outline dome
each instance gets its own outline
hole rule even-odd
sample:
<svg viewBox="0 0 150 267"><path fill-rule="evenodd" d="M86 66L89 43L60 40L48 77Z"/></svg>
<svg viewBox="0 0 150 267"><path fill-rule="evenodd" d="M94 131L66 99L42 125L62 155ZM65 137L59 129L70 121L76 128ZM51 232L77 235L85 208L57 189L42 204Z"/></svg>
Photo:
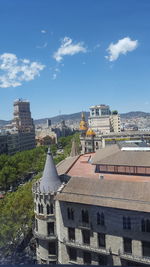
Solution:
<svg viewBox="0 0 150 267"><path fill-rule="evenodd" d="M96 135L94 131L90 128L89 128L86 133L86 136L95 136Z"/></svg>
<svg viewBox="0 0 150 267"><path fill-rule="evenodd" d="M88 127L87 129L87 123L85 121L81 120L80 122L80 126L79 129L83 131L87 131Z"/></svg>

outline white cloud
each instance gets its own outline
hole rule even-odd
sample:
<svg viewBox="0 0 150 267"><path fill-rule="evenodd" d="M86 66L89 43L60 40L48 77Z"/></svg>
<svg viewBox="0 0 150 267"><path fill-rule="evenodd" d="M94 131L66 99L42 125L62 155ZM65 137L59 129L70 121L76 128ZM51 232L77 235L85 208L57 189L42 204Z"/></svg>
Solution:
<svg viewBox="0 0 150 267"><path fill-rule="evenodd" d="M110 61L114 61L117 60L120 55L123 54L125 55L127 52L130 52L136 49L138 45L138 40L132 40L128 37L126 37L120 40L116 43L115 44L111 43L108 48L107 50L109 54L109 55L105 57Z"/></svg>
<svg viewBox="0 0 150 267"><path fill-rule="evenodd" d="M9 53L5 53L1 55L0 56L0 88L16 87L22 85L23 80L24 81L28 81L33 80L36 76L40 76L40 71L44 69L45 66L40 63L36 62L31 62L30 60L26 59L18 59L16 55L14 54Z"/></svg>
<svg viewBox="0 0 150 267"><path fill-rule="evenodd" d="M67 55L71 55L71 56L81 52L85 53L86 52L87 52L86 48L84 46L83 42L81 42L74 44L73 43L72 39L68 37L63 37L65 38L61 41L61 45L58 49L54 54L53 56L54 58L57 62L61 62L62 61L64 56Z"/></svg>
<svg viewBox="0 0 150 267"><path fill-rule="evenodd" d="M41 33L45 34L46 32L46 30L41 30Z"/></svg>
<svg viewBox="0 0 150 267"><path fill-rule="evenodd" d="M36 46L36 48L46 48L48 44L46 41L44 44L40 46Z"/></svg>

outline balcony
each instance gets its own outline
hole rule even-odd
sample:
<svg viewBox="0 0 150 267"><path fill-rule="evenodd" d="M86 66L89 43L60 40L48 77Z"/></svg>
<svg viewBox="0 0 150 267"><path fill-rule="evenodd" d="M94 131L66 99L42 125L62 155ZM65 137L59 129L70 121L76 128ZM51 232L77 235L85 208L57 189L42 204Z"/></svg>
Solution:
<svg viewBox="0 0 150 267"><path fill-rule="evenodd" d="M39 233L38 232L34 230L33 233L36 239L37 238L38 238L42 240L55 240L57 238L54 234L46 235Z"/></svg>
<svg viewBox="0 0 150 267"><path fill-rule="evenodd" d="M55 255L49 254L48 257L49 260L52 261L57 261L57 255Z"/></svg>
<svg viewBox="0 0 150 267"><path fill-rule="evenodd" d="M119 250L118 253L120 257L121 258L127 260L136 262L146 264L150 264L150 257L146 256L148 257L144 256L136 256L132 254L125 253L124 251Z"/></svg>
<svg viewBox="0 0 150 267"><path fill-rule="evenodd" d="M92 224L90 222L88 223L81 221L79 221L78 226L79 228L84 229L91 230L92 228Z"/></svg>
<svg viewBox="0 0 150 267"><path fill-rule="evenodd" d="M65 238L64 237L63 242L64 244L71 247L82 249L89 251L90 250L91 252L95 252L100 253L105 255L109 255L111 254L111 250L109 247L109 249L97 247L93 247L89 244L90 245L86 244L82 243L83 242L79 243L81 242L77 242L74 240L69 240Z"/></svg>

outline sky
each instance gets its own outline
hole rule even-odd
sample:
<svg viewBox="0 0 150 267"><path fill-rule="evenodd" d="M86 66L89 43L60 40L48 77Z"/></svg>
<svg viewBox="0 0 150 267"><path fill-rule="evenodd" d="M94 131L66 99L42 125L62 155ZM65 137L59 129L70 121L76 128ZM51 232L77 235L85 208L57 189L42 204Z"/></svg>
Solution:
<svg viewBox="0 0 150 267"><path fill-rule="evenodd" d="M0 119L7 120L12 119L13 115L13 101L19 98L26 99L30 101L32 116L35 119L55 116L61 114L70 114L84 110L88 111L90 106L98 104L108 104L111 110L117 109L120 113L132 111L141 111L150 112L150 0L144 0L70 0L0 0Z"/></svg>

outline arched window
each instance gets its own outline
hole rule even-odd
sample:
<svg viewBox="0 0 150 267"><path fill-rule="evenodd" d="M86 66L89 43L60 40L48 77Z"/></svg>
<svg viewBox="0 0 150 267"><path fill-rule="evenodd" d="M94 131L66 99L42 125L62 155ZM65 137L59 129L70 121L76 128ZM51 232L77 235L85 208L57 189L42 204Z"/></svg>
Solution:
<svg viewBox="0 0 150 267"><path fill-rule="evenodd" d="M123 229L127 229L130 230L131 228L131 219L132 218L123 216Z"/></svg>
<svg viewBox="0 0 150 267"><path fill-rule="evenodd" d="M74 211L71 207L71 219L74 220Z"/></svg>
<svg viewBox="0 0 150 267"><path fill-rule="evenodd" d="M47 208L47 214L50 214L50 207L47 203L46 210Z"/></svg>
<svg viewBox="0 0 150 267"><path fill-rule="evenodd" d="M141 224L141 230L142 232L146 232L146 226L145 221L146 220L142 219Z"/></svg>
<svg viewBox="0 0 150 267"><path fill-rule="evenodd" d="M70 208L67 208L67 211L68 219L71 219L71 215Z"/></svg>
<svg viewBox="0 0 150 267"><path fill-rule="evenodd" d="M74 210L73 209L68 207L67 210L68 219L70 220L74 220Z"/></svg>
<svg viewBox="0 0 150 267"><path fill-rule="evenodd" d="M40 204L38 204L38 211L40 214L41 209Z"/></svg>
<svg viewBox="0 0 150 267"><path fill-rule="evenodd" d="M127 219L127 229L131 229L131 220L129 216Z"/></svg>
<svg viewBox="0 0 150 267"><path fill-rule="evenodd" d="M53 204L51 204L50 207L50 213L53 214L54 213L53 208Z"/></svg>
<svg viewBox="0 0 150 267"><path fill-rule="evenodd" d="M43 205L41 203L40 212L41 213L43 214Z"/></svg>
<svg viewBox="0 0 150 267"><path fill-rule="evenodd" d="M150 220L147 219L146 222L146 232L150 232Z"/></svg>
<svg viewBox="0 0 150 267"><path fill-rule="evenodd" d="M82 210L82 222L87 223L89 223L89 215L87 210Z"/></svg>
<svg viewBox="0 0 150 267"><path fill-rule="evenodd" d="M141 221L141 231L144 232L150 232L150 221L148 218L147 220L143 219Z"/></svg>
<svg viewBox="0 0 150 267"><path fill-rule="evenodd" d="M98 212L97 215L97 224L103 226L105 225L104 213L103 212L101 213Z"/></svg>

